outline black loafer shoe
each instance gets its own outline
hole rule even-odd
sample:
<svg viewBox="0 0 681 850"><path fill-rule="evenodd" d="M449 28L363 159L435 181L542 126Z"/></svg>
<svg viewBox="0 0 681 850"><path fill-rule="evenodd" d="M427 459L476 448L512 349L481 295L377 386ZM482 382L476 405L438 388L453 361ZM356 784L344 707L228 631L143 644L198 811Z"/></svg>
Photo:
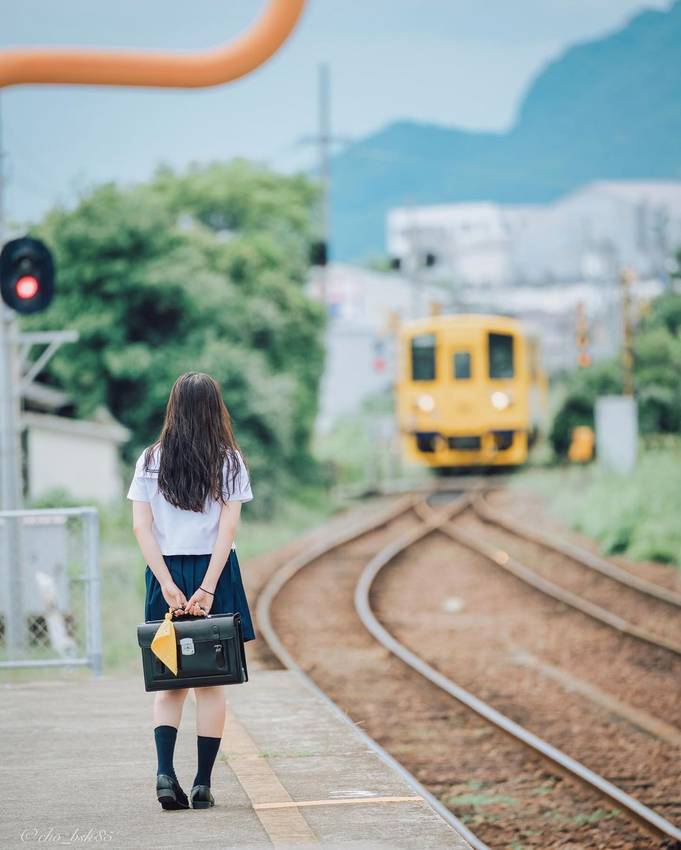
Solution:
<svg viewBox="0 0 681 850"><path fill-rule="evenodd" d="M176 779L166 774L157 774L157 797L163 809L169 810L188 809L189 805L188 798Z"/></svg>
<svg viewBox="0 0 681 850"><path fill-rule="evenodd" d="M215 801L209 786L205 785L194 785L190 793L191 804L193 808L198 809L208 808L215 805Z"/></svg>

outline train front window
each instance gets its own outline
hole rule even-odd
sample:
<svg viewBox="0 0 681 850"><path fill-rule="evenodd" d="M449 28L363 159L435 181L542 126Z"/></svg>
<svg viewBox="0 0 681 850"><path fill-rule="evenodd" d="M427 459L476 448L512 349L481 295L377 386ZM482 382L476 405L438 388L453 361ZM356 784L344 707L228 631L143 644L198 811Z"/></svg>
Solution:
<svg viewBox="0 0 681 850"><path fill-rule="evenodd" d="M412 338L411 343L412 380L417 381L429 381L435 379L435 335L431 334L422 334Z"/></svg>
<svg viewBox="0 0 681 850"><path fill-rule="evenodd" d="M471 366L471 354L466 351L458 351L454 353L453 360L453 377L458 380L471 378L472 371Z"/></svg>
<svg viewBox="0 0 681 850"><path fill-rule="evenodd" d="M488 341L489 378L512 378L514 375L514 354L513 337L507 334L489 333Z"/></svg>

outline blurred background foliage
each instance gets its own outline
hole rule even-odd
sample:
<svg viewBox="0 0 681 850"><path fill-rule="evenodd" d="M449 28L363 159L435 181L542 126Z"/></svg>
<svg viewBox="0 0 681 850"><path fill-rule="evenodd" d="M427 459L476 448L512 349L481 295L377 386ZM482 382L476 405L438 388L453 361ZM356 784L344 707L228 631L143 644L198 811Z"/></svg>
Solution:
<svg viewBox="0 0 681 850"><path fill-rule="evenodd" d="M618 358L578 369L555 382L552 389L556 402L549 433L549 452L534 452L532 465L516 479L516 483L536 491L557 519L597 540L606 554L623 554L634 560L660 561L681 566L681 525L678 520L681 503L679 479L681 472L681 293L671 291L652 301L636 327L633 340L635 389L641 438L637 466L631 475L619 475L597 463L568 467L564 464L573 428L579 425L594 426L594 409L597 396L622 393L622 364Z"/></svg>
<svg viewBox="0 0 681 850"><path fill-rule="evenodd" d="M243 160L192 167L181 175L162 167L150 182L126 188L111 184L99 186L83 197L74 209L54 208L33 231L52 246L59 271L59 297L48 312L22 320L24 329L76 329L80 340L61 349L41 377L74 397L76 415L88 417L102 404L133 433L124 455L128 465L159 433L170 388L179 374L192 370L206 371L218 379L234 421L236 435L258 484L256 512L271 511L277 497L320 474L309 450L323 364L323 310L303 293L311 241L316 190L306 178L283 176Z"/></svg>
<svg viewBox="0 0 681 850"><path fill-rule="evenodd" d="M637 327L634 342L634 372L639 414L640 431L643 435L681 433L681 293L669 293L651 302L649 310ZM552 423L549 436L553 450L558 457L565 457L570 444L572 429L579 425L594 426L594 407L597 396L622 393L622 368L619 360L609 360L575 371L566 377L562 392L562 399Z"/></svg>

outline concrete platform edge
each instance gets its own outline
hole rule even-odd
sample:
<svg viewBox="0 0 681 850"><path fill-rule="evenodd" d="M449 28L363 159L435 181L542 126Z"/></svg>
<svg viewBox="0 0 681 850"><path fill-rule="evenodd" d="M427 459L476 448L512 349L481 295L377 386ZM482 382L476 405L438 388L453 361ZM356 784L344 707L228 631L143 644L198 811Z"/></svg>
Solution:
<svg viewBox="0 0 681 850"><path fill-rule="evenodd" d="M301 670L295 667L289 670L303 683L305 687L322 700L331 713L351 729L390 769L398 774L417 794L423 798L442 820L443 820L467 842L473 850L490 850L465 825L430 792L398 761L385 750L382 746L356 725L348 715L311 679Z"/></svg>

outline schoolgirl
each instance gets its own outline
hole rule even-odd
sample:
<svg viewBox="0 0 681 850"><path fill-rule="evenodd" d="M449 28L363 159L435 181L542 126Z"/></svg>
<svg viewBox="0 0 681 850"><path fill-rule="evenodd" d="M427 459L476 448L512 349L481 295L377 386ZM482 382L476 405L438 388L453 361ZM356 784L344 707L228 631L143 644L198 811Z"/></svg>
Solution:
<svg viewBox="0 0 681 850"><path fill-rule="evenodd" d="M217 382L206 373L190 372L179 376L171 391L159 439L139 456L127 497L133 501L133 529L146 563L145 621L162 620L167 612L203 616L210 613L240 613L245 641L256 638L242 582L234 541L242 503L253 499L248 470L234 436L231 421ZM154 693L153 718L157 760L157 797L163 809L208 808L216 803L210 789L212 769L220 746L225 720L225 686L195 687L198 767L188 799L175 774L173 759L176 738L188 689L162 690Z"/></svg>

